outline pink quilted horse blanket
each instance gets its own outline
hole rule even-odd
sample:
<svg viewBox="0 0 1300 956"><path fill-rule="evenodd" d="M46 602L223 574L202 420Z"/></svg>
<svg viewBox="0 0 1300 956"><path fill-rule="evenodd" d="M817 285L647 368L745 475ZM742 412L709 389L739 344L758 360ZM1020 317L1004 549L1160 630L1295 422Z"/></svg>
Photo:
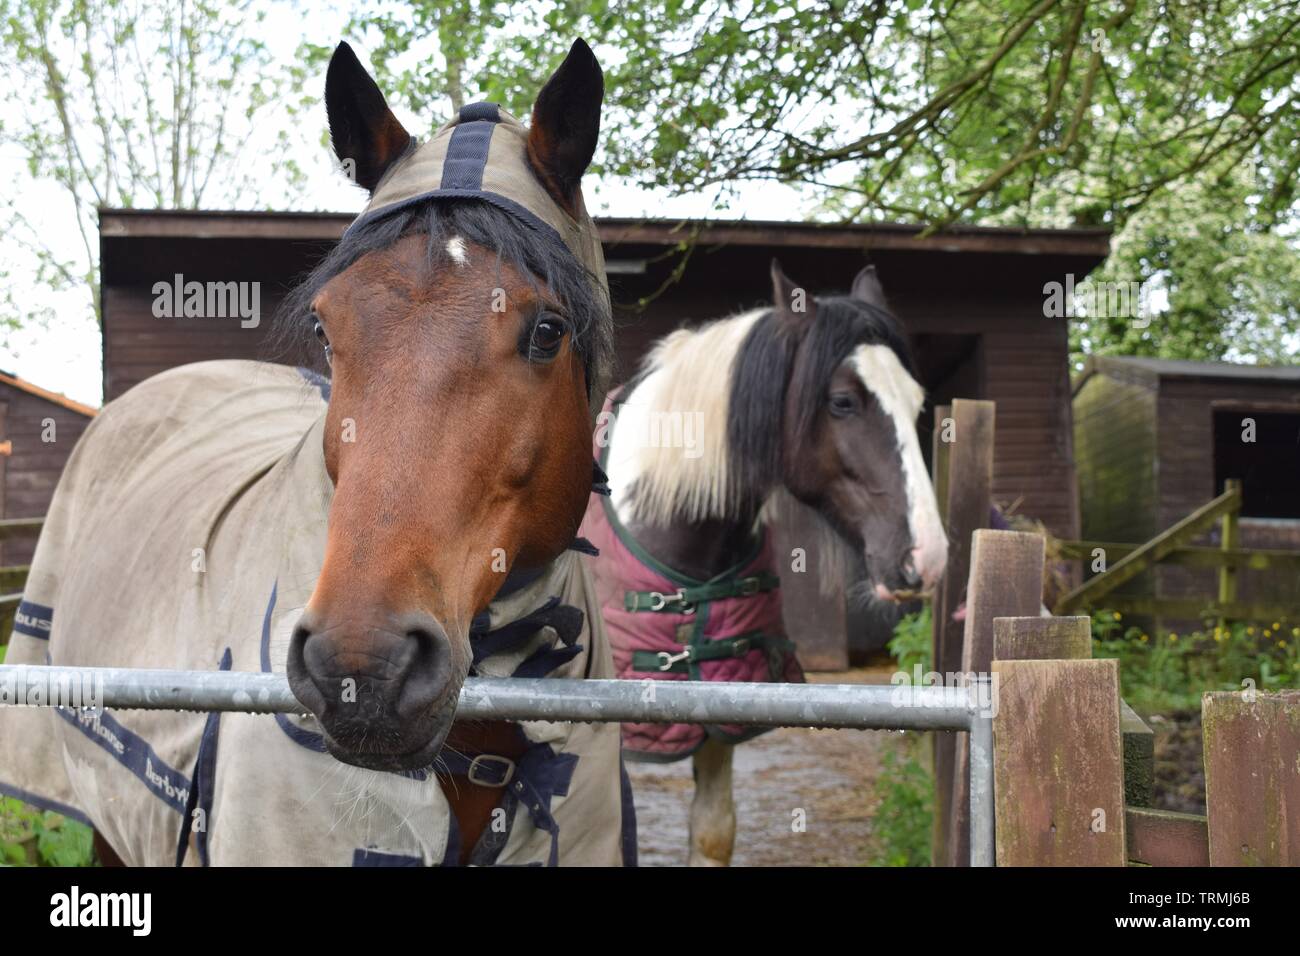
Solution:
<svg viewBox="0 0 1300 956"><path fill-rule="evenodd" d="M614 660L617 677L627 679L763 682L804 682L804 674L783 626L779 585L769 533L765 529L757 536L750 557L706 582L687 577L649 554L624 527L607 495L592 494L580 533L601 552L590 565ZM670 761L688 757L710 737L736 743L753 737L767 729L729 725L623 723L623 752L631 759ZM594 453L604 466L604 449L597 447ZM614 398L606 402L605 411L609 413Z"/></svg>

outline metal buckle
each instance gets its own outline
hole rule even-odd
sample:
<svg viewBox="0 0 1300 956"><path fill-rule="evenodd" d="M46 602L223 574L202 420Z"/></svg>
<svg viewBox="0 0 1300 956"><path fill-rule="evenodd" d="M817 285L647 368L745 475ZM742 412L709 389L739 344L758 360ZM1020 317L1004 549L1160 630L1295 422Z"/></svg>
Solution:
<svg viewBox="0 0 1300 956"><path fill-rule="evenodd" d="M751 596L758 593L762 582L756 577L748 577L740 580L740 596Z"/></svg>
<svg viewBox="0 0 1300 956"><path fill-rule="evenodd" d="M665 651L656 652L660 662L659 671L668 671L676 662L690 659L690 650L689 648L677 654L671 654Z"/></svg>
<svg viewBox="0 0 1300 956"><path fill-rule="evenodd" d="M482 754L475 757L471 762L467 772L467 776L470 782L479 786L494 788L502 788L508 785L514 775L516 765L514 761L501 756L486 754ZM484 768L495 765L501 768L501 777L500 781L485 778L483 774L488 772Z"/></svg>
<svg viewBox="0 0 1300 956"><path fill-rule="evenodd" d="M737 638L733 644L733 652L734 656L741 656L747 653L751 646L749 638Z"/></svg>

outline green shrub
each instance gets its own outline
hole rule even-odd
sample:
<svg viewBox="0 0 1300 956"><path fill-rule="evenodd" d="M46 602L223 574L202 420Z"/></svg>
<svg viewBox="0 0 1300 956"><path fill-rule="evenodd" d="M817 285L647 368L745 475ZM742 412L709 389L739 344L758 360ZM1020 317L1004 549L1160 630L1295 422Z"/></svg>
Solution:
<svg viewBox="0 0 1300 956"><path fill-rule="evenodd" d="M913 867L930 866L934 784L925 759L928 751L923 735L907 734L898 748L889 750L883 759L876 792L884 794L875 812L873 832L875 841L871 863L880 866Z"/></svg>
<svg viewBox="0 0 1300 956"><path fill-rule="evenodd" d="M93 865L92 829L58 813L42 811L12 798L0 797L0 865L37 865L67 867Z"/></svg>
<svg viewBox="0 0 1300 956"><path fill-rule="evenodd" d="M914 673L915 666L919 664L922 674L931 671L932 647L932 616L930 604L926 603L920 612L904 615L895 626L893 638L888 642L887 647L891 655L896 659L899 669L910 675Z"/></svg>
<svg viewBox="0 0 1300 956"><path fill-rule="evenodd" d="M1200 709L1201 694L1207 691L1241 691L1249 679L1257 690L1275 690L1300 686L1300 627L1282 620L1262 623L1235 622L1225 628L1205 621L1205 629L1186 633L1169 632L1154 634L1125 624L1120 613L1104 611L1093 614L1094 657L1118 659L1122 693L1130 704L1143 713Z"/></svg>
<svg viewBox="0 0 1300 956"><path fill-rule="evenodd" d="M890 737L890 743L899 742L887 750L882 762L876 790L882 797L874 816L873 827L874 843L870 863L882 866L928 866L930 862L934 786L929 767L928 735L907 733L901 739ZM900 669L911 677L918 666L923 675L931 670L932 648L932 625L931 608L927 603L922 611L901 617L887 646Z"/></svg>

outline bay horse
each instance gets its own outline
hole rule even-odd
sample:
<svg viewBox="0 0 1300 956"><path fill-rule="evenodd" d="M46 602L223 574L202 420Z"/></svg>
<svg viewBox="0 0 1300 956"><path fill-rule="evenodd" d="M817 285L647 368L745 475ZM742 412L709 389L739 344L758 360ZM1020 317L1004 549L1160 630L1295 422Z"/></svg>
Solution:
<svg viewBox="0 0 1300 956"><path fill-rule="evenodd" d="M595 565L596 582L620 677L634 679L749 681L802 681L803 676L782 625L778 579L804 570L810 558L824 594L846 593L855 600L896 601L932 589L947 563L947 542L920 449L916 424L924 399L904 333L888 307L874 266L861 270L847 294L812 298L772 262L773 306L676 332L656 343L637 375L612 397L597 425L596 448L608 476L610 495L593 497L582 532L602 551ZM732 787L733 745L755 734L751 728L624 724L624 751L631 759L672 760L692 756L696 787L690 811L690 864L729 864L737 832ZM803 526L816 528L816 540L798 542L800 555L774 556L767 526L794 511L803 511Z"/></svg>
<svg viewBox="0 0 1300 956"><path fill-rule="evenodd" d="M57 488L25 592L8 663L284 671L304 714L289 716L0 708L0 779L4 791L90 822L102 844L125 863L428 865L465 863L620 864L635 859L634 821L614 725L457 721L458 695L466 676L611 677L610 653L576 535L593 482L591 431L610 363L612 323L600 246L579 185L597 144L604 83L596 58L580 39L538 95L527 127L493 104L471 104L425 143L409 136L348 44L339 44L328 67L325 100L334 152L371 199L366 209L286 304L285 321L321 355L316 370L247 362L205 362L164 372L109 403L82 437Z"/></svg>

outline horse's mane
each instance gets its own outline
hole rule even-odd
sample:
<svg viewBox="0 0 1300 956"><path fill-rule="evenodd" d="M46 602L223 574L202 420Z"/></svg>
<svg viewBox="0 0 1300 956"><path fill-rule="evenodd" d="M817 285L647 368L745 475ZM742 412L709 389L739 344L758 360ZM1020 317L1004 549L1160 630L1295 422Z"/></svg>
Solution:
<svg viewBox="0 0 1300 956"><path fill-rule="evenodd" d="M483 201L434 199L360 225L349 232L289 294L276 315L270 341L273 357L328 374L323 353L315 339L309 318L311 303L323 286L368 253L383 251L408 234L428 235L427 256L431 267L448 259L447 240L456 235L498 253L498 263L507 262L527 276L545 283L567 311L572 322L575 347L583 359L593 404L601 402L613 363L613 320L608 308L596 291L593 279L560 240L521 224L515 217Z"/></svg>
<svg viewBox="0 0 1300 956"><path fill-rule="evenodd" d="M642 522L659 525L715 519L733 519L755 514L782 483L786 394L799 348L803 373L792 406L794 434L809 437L833 374L858 344L885 344L895 351L909 373L916 377L910 352L899 322L885 310L843 295L816 298L817 317L802 339L770 309L747 312L695 328L678 330L658 342L625 392L650 408L630 410L634 417L646 412L704 414L697 457L686 457L681 447L637 447L632 470L636 477L627 487L629 513Z"/></svg>

